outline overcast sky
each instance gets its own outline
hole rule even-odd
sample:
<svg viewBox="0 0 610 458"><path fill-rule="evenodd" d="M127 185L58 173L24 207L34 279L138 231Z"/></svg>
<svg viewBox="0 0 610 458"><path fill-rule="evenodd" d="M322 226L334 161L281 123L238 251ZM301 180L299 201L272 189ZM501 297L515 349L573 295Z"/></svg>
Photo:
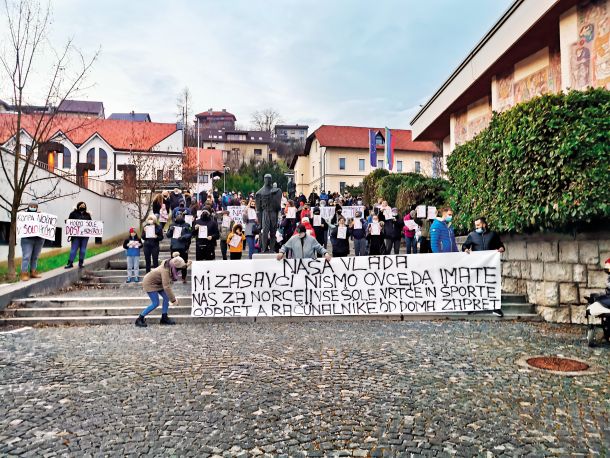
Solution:
<svg viewBox="0 0 610 458"><path fill-rule="evenodd" d="M309 124L312 128L324 124L388 126L394 128L407 128L418 107L431 96L508 7L512 0L174 0L107 0L101 1L53 0L52 40L57 46L71 35L79 47L89 54L101 45L101 53L89 80L93 85L86 93L86 99L104 101L107 116L113 112L149 112L154 121L174 122L176 118L176 97L186 85L192 93L194 112L225 108L235 114L240 124L248 125L253 110L268 107L276 108L285 123Z"/></svg>

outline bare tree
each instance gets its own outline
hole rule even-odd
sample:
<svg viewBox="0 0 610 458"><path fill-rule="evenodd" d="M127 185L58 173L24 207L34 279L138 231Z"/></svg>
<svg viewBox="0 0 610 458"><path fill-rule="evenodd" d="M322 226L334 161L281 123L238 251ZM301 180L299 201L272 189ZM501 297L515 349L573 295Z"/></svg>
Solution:
<svg viewBox="0 0 610 458"><path fill-rule="evenodd" d="M184 131L184 139L183 146L194 146L196 143L196 133L194 127L191 123L192 97L189 89L186 85L179 94L177 98L177 120L182 123Z"/></svg>
<svg viewBox="0 0 610 458"><path fill-rule="evenodd" d="M62 102L80 91L91 68L99 54L99 50L87 60L70 39L60 50L53 49L48 43L47 37L51 21L50 6L43 7L36 0L4 0L3 34L0 38L3 48L0 53L0 71L3 76L1 82L10 88L14 115L4 118L5 128L10 129L14 136L9 148L2 147L0 153L1 168L13 195L0 195L0 205L10 216L8 267L8 276L11 280L15 278L16 215L23 206L23 199L28 193L33 183L45 180L57 180L55 186L47 186L45 194L36 196L42 203L65 196L58 184L62 179L53 175L33 177L37 170L36 155L44 151L44 145L50 138L59 106ZM43 97L44 109L27 117L27 126L23 125L29 110L26 101L34 96L41 85L31 81L33 75L46 75L47 80ZM50 68L44 68L44 59L53 56ZM29 137L26 144L22 130L28 128ZM81 125L88 120L80 118ZM76 120L72 128L78 128ZM75 57L78 63L72 64Z"/></svg>
<svg viewBox="0 0 610 458"><path fill-rule="evenodd" d="M266 109L254 111L251 116L251 123L254 130L264 131L272 134L276 124L281 123L281 117L279 113L272 108L264 108Z"/></svg>

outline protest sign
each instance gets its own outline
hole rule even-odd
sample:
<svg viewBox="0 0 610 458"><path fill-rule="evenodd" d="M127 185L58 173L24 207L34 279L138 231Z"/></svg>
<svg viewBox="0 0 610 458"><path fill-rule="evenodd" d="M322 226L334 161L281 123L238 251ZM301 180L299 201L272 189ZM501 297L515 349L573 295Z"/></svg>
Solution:
<svg viewBox="0 0 610 458"><path fill-rule="evenodd" d="M426 216L426 206L424 205L418 205L416 208L416 214L417 218L425 218Z"/></svg>
<svg viewBox="0 0 610 458"><path fill-rule="evenodd" d="M243 226L243 215L244 209L247 207L243 206L227 206L227 210L229 211L229 215L232 220L237 224L242 224Z"/></svg>
<svg viewBox="0 0 610 458"><path fill-rule="evenodd" d="M145 226L145 238L148 239L152 239L156 238L156 233L155 231L156 229L154 225L149 225Z"/></svg>
<svg viewBox="0 0 610 458"><path fill-rule="evenodd" d="M355 218L355 215L356 211L360 211L363 216L364 214L364 206L346 206L342 207L342 215L346 218L351 219Z"/></svg>
<svg viewBox="0 0 610 458"><path fill-rule="evenodd" d="M175 226L173 227L172 238L175 239L179 239L182 234L182 227L180 226Z"/></svg>
<svg viewBox="0 0 610 458"><path fill-rule="evenodd" d="M379 223L372 222L370 226L370 231L371 235L380 235L381 229L381 227Z"/></svg>
<svg viewBox="0 0 610 458"><path fill-rule="evenodd" d="M191 215L185 215L184 218L186 224L191 225L192 225L193 221L194 221L194 217Z"/></svg>
<svg viewBox="0 0 610 458"><path fill-rule="evenodd" d="M334 216L335 212L335 207L333 206L329 206L331 207L320 207L320 216L323 218L328 221Z"/></svg>
<svg viewBox="0 0 610 458"><path fill-rule="evenodd" d="M281 261L270 259L251 261L198 261L193 263L192 292L192 317L328 316L397 314L447 313L492 310L500 308L501 294L501 277L500 254L494 251L472 253L447 253L420 255L404 255L334 258L330 261L309 259L285 259Z"/></svg>
<svg viewBox="0 0 610 458"><path fill-rule="evenodd" d="M238 235L233 235L229 243L230 246L235 248L241 245L242 243L242 237L241 237Z"/></svg>
<svg viewBox="0 0 610 458"><path fill-rule="evenodd" d="M66 236L77 237L103 237L103 221L97 220L90 220L68 219L66 222L64 229Z"/></svg>
<svg viewBox="0 0 610 458"><path fill-rule="evenodd" d="M428 206L427 211L427 219L435 219L437 214L437 210L436 207L432 206Z"/></svg>
<svg viewBox="0 0 610 458"><path fill-rule="evenodd" d="M208 227L205 225L200 225L198 228L198 238L202 239L203 238L207 238L208 236Z"/></svg>
<svg viewBox="0 0 610 458"><path fill-rule="evenodd" d="M248 219L253 221L257 220L257 214L255 209L251 208L249 208L248 211Z"/></svg>
<svg viewBox="0 0 610 458"><path fill-rule="evenodd" d="M222 227L225 228L230 228L230 220L229 216L225 215L223 215L222 222Z"/></svg>
<svg viewBox="0 0 610 458"><path fill-rule="evenodd" d="M337 238L340 239L346 239L347 237L347 227L338 227L337 230Z"/></svg>
<svg viewBox="0 0 610 458"><path fill-rule="evenodd" d="M354 220L354 229L362 229L362 220L359 218L355 219Z"/></svg>
<svg viewBox="0 0 610 458"><path fill-rule="evenodd" d="M294 207L288 207L287 210L287 218L290 219L295 219L296 217L296 208Z"/></svg>
<svg viewBox="0 0 610 458"><path fill-rule="evenodd" d="M313 226L318 227L322 226L322 219L321 215L314 215L313 218Z"/></svg>
<svg viewBox="0 0 610 458"><path fill-rule="evenodd" d="M408 230L416 230L418 227L417 223L415 221L411 220L405 220L404 223Z"/></svg>
<svg viewBox="0 0 610 458"><path fill-rule="evenodd" d="M51 214L40 212L18 212L17 214L16 235L18 239L32 237L40 237L49 240L55 240L55 231L57 220L57 216Z"/></svg>

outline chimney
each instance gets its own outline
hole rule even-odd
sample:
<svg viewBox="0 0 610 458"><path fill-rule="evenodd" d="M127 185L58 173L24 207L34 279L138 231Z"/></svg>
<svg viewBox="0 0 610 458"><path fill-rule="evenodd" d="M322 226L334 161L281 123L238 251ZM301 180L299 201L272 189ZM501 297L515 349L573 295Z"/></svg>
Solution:
<svg viewBox="0 0 610 458"><path fill-rule="evenodd" d="M224 112L228 111L224 108L221 110Z"/></svg>

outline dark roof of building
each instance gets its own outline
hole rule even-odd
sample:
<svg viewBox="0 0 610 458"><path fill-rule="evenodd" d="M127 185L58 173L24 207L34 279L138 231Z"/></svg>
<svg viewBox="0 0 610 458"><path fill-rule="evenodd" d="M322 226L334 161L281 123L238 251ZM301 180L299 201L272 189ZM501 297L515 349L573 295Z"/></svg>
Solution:
<svg viewBox="0 0 610 458"><path fill-rule="evenodd" d="M7 110L11 108L11 106L7 103L0 99L0 106L3 106L6 110L7 108Z"/></svg>
<svg viewBox="0 0 610 458"><path fill-rule="evenodd" d="M302 130L304 129L306 130L310 127L306 125L301 125L297 124L293 125L281 125L279 124L275 126L276 131L278 129L298 129Z"/></svg>
<svg viewBox="0 0 610 458"><path fill-rule="evenodd" d="M200 139L205 142L221 142L244 143L257 143L266 144L272 142L271 133L264 131L250 131L215 129L202 129L200 132ZM227 136L232 134L237 135L245 135L247 140L227 140Z"/></svg>
<svg viewBox="0 0 610 458"><path fill-rule="evenodd" d="M103 102L89 101L69 100L65 100L58 106L58 112L71 113L78 113L96 115L96 116L104 113Z"/></svg>
<svg viewBox="0 0 610 458"><path fill-rule="evenodd" d="M113 113L107 118L109 119L122 120L138 122L151 122L151 118L149 113L136 113L133 112L129 113Z"/></svg>
<svg viewBox="0 0 610 458"><path fill-rule="evenodd" d="M219 111L213 111L211 108L210 110L199 113L194 116L197 118L201 118L205 117L209 118L218 117L228 117L226 116L232 117L233 120L236 121L236 119L235 115L225 110Z"/></svg>

